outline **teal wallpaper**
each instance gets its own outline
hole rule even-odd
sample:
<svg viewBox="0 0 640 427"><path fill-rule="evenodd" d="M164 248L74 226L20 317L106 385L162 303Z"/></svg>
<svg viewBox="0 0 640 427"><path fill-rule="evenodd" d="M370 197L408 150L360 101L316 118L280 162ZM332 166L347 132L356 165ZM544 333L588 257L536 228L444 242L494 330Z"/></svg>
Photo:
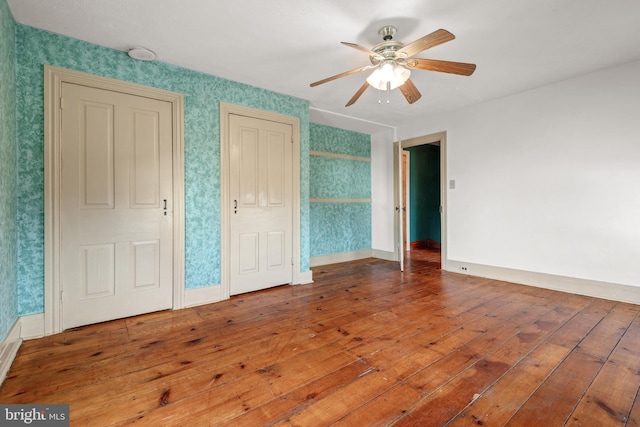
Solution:
<svg viewBox="0 0 640 427"><path fill-rule="evenodd" d="M371 197L371 162L350 160L318 156L311 156L310 171L310 198L340 198L359 199Z"/></svg>
<svg viewBox="0 0 640 427"><path fill-rule="evenodd" d="M0 0L0 83L0 149L0 215L0 341L1 343L17 318L17 292L16 288L17 272L17 238L16 227L17 223L16 192L17 181L16 146L16 109L15 72L15 31L16 25L10 10L5 0Z"/></svg>
<svg viewBox="0 0 640 427"><path fill-rule="evenodd" d="M411 152L410 161L410 242L429 240L441 243L440 190L440 147L432 144L426 144L405 149Z"/></svg>
<svg viewBox="0 0 640 427"><path fill-rule="evenodd" d="M301 271L309 271L309 138L308 101L276 93L159 62L142 62L131 59L123 52L102 47L18 24L17 29L17 50L18 162L18 227L19 239L18 304L20 316L43 312L43 217L43 65L47 64L183 93L185 97L185 151L186 243L186 288L196 288L220 283L220 209L219 138L219 101L276 112L301 118Z"/></svg>
<svg viewBox="0 0 640 427"><path fill-rule="evenodd" d="M371 156L371 140L370 135L341 129L329 126L312 123L310 125L310 150L368 158Z"/></svg>
<svg viewBox="0 0 640 427"><path fill-rule="evenodd" d="M311 203L311 257L371 249L371 203Z"/></svg>
<svg viewBox="0 0 640 427"><path fill-rule="evenodd" d="M371 145L370 135L310 123L310 148L313 153L310 157L310 168L309 192L311 201L310 206L310 253L311 257L371 249L371 202L362 200L371 200L371 165L370 161ZM330 155L356 156L360 159L334 157Z"/></svg>

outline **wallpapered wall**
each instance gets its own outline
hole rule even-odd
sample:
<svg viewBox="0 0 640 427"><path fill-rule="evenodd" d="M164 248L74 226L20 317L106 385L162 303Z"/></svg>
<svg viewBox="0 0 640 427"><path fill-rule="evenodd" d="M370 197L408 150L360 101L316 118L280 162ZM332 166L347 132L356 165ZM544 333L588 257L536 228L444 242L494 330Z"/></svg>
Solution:
<svg viewBox="0 0 640 427"><path fill-rule="evenodd" d="M371 140L369 135L311 123L310 128L310 183L310 256L317 256L357 251L371 248ZM343 155L347 158L335 157L331 155ZM368 201L354 201L362 198Z"/></svg>
<svg viewBox="0 0 640 427"><path fill-rule="evenodd" d="M183 93L185 97L185 220L186 266L185 279L187 288L196 288L220 283L220 240L219 101L300 117L301 128L301 271L309 271L309 209L308 205L309 143L308 101L249 86L159 62L142 62L131 59L125 53L17 24L17 71L18 169L18 269L18 309L20 316L43 312L44 277L43 122L43 65L47 64Z"/></svg>
<svg viewBox="0 0 640 427"><path fill-rule="evenodd" d="M15 23L5 0L0 0L0 83L0 149L0 224L0 343L17 318L16 288L17 268L16 255L17 251L16 214L16 160L15 55Z"/></svg>

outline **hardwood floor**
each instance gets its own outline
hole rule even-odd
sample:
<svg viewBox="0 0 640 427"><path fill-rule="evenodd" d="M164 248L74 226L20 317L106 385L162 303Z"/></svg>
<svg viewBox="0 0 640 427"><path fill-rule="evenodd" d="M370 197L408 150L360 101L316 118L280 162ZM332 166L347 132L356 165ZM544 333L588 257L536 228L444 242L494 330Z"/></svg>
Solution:
<svg viewBox="0 0 640 427"><path fill-rule="evenodd" d="M362 426L383 425L410 426L565 426L640 426L640 329L639 306L439 271L438 252L413 250L404 273L397 271L397 263L371 259L313 268L315 284L282 287L240 296L224 302L177 311L161 312L70 330L65 333L24 343L0 391L1 403L70 403L71 426L105 426L114 425L187 426L229 425L246 426Z"/></svg>

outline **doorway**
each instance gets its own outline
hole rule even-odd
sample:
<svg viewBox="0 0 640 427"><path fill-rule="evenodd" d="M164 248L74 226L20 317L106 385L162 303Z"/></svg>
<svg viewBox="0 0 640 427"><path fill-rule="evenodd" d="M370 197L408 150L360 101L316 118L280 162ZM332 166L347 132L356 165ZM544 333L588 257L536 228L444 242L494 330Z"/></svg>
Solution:
<svg viewBox="0 0 640 427"><path fill-rule="evenodd" d="M435 207L436 211L435 219L439 222L440 234L441 268L446 270L446 249L447 241L446 218L446 132L441 132L435 134L427 135L400 142L398 149L403 153L407 150L412 151L413 147L418 147L429 145L434 145L439 146L439 183L439 204ZM404 250L397 254L402 270L404 265L404 251L408 247L404 238L405 232L405 226L404 221L396 221L396 227L401 226L401 228L396 228L396 248L401 248ZM410 209L415 209L415 203L411 204L408 200L400 206L400 211L405 209L408 210L406 231L407 235L411 235L411 221L413 217L414 221L418 216L414 211L413 216ZM405 176L405 170L401 161L404 156L397 156L398 161L394 162L394 176ZM414 191L419 191L416 183L412 181L408 173L406 176L407 181L406 188ZM394 186L396 193L396 200L400 200L400 195L397 193L404 193L403 186ZM417 168L413 168L414 173ZM399 173L402 168L402 174ZM406 169L411 170L410 167Z"/></svg>
<svg viewBox="0 0 640 427"><path fill-rule="evenodd" d="M300 127L298 118L229 104L220 103L221 139L221 260L222 298L282 284L300 283Z"/></svg>
<svg viewBox="0 0 640 427"><path fill-rule="evenodd" d="M56 333L66 328L104 321L162 309L182 307L184 287L183 182L183 99L181 94L58 68L45 66L45 335Z"/></svg>
<svg viewBox="0 0 640 427"><path fill-rule="evenodd" d="M410 168L407 168L407 180L410 184L407 190L407 211L408 215L407 228L408 241L405 250L426 248L439 249L441 240L440 207L441 203L440 188L440 148L439 143L433 143L404 148L404 152L410 153Z"/></svg>

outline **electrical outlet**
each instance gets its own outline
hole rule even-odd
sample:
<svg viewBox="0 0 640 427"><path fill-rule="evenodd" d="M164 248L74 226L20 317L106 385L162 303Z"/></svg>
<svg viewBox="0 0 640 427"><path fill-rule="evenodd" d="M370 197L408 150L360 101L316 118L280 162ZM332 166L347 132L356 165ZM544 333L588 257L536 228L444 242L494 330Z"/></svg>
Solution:
<svg viewBox="0 0 640 427"><path fill-rule="evenodd" d="M463 271L467 271L469 269L465 266L461 266L461 270Z"/></svg>

